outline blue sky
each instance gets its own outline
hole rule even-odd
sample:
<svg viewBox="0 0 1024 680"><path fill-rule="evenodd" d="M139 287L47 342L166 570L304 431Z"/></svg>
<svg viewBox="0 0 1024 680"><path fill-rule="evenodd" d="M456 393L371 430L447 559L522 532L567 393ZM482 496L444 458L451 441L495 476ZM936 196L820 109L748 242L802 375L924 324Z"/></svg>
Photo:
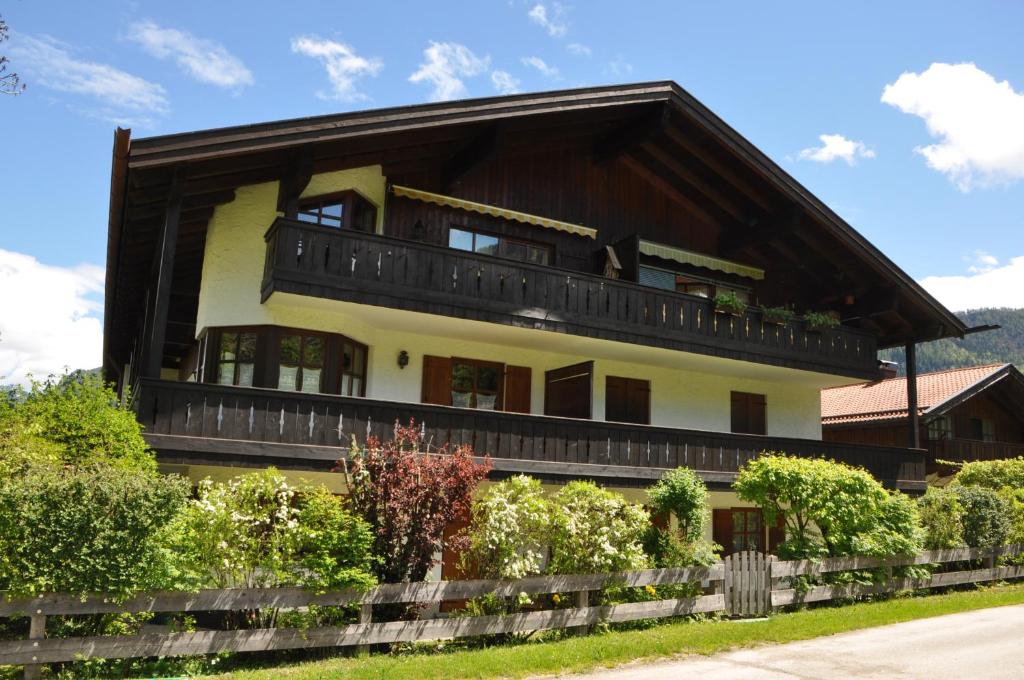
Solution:
<svg viewBox="0 0 1024 680"><path fill-rule="evenodd" d="M88 362L96 351L113 128L120 122L141 136L438 99L647 80L674 79L789 171L916 278L923 281L951 306L1024 305L1024 67L1019 39L1024 27L1024 2L632 2L418 2L402 3L106 2L96 3L13 0L1 9L12 35L0 48L30 87L22 96L0 98L5 134L0 171L6 197L0 232L0 374L14 376ZM52 335L52 348L41 350L33 346Z"/></svg>

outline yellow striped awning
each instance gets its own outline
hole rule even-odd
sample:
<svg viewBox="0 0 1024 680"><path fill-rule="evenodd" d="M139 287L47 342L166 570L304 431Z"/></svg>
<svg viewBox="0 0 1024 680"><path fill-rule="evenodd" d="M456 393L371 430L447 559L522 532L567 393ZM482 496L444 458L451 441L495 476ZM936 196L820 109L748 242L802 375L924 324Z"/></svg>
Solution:
<svg viewBox="0 0 1024 680"><path fill-rule="evenodd" d="M746 265L682 249L648 241L639 240L639 252L643 254L682 263L737 275L758 280L764 279L764 270Z"/></svg>
<svg viewBox="0 0 1024 680"><path fill-rule="evenodd" d="M484 204L407 187L392 184L391 188L394 195L475 212L579 235L595 239L598 230L592 228Z"/></svg>

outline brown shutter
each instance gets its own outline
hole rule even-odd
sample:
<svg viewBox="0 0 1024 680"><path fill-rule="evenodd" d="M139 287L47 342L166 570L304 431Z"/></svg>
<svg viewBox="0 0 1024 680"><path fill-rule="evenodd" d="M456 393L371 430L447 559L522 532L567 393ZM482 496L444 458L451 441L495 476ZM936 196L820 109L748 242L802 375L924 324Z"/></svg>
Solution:
<svg viewBox="0 0 1024 680"><path fill-rule="evenodd" d="M423 376L421 402L440 405L451 405L451 371L452 363L451 358L425 355L423 359Z"/></svg>
<svg viewBox="0 0 1024 680"><path fill-rule="evenodd" d="M749 433L762 435L766 434L766 400L765 395L759 394L750 394L748 397L748 417Z"/></svg>
<svg viewBox="0 0 1024 680"><path fill-rule="evenodd" d="M530 413L531 407L531 388L532 372L530 367L506 365L505 370L503 410L508 412L525 413Z"/></svg>
<svg viewBox="0 0 1024 680"><path fill-rule="evenodd" d="M735 433L766 434L766 395L741 392L731 392L731 431Z"/></svg>
<svg viewBox="0 0 1024 680"><path fill-rule="evenodd" d="M743 433L747 432L748 425L747 416L747 403L744 393L736 392L731 392L731 432L736 433Z"/></svg>
<svg viewBox="0 0 1024 680"><path fill-rule="evenodd" d="M607 421L621 422L628 418L626 379L620 377L610 376L606 376L605 415Z"/></svg>
<svg viewBox="0 0 1024 680"><path fill-rule="evenodd" d="M713 510L713 538L714 542L722 546L722 554L725 555L732 553L732 523L731 510L727 508Z"/></svg>
<svg viewBox="0 0 1024 680"><path fill-rule="evenodd" d="M605 419L609 421L650 424L650 390L649 381L612 376L606 376L606 410Z"/></svg>
<svg viewBox="0 0 1024 680"><path fill-rule="evenodd" d="M650 424L650 385L649 381L643 380L629 380L627 384L627 397L629 410L630 422L642 424Z"/></svg>
<svg viewBox="0 0 1024 680"><path fill-rule="evenodd" d="M573 418L590 419L592 415L592 394L593 360L573 365L547 371L545 375L545 415Z"/></svg>

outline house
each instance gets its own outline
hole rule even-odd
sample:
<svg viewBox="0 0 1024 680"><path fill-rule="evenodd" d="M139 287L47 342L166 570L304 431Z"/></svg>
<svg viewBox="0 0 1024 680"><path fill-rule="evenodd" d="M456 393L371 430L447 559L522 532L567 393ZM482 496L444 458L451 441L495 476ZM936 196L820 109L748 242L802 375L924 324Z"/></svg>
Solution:
<svg viewBox="0 0 1024 680"><path fill-rule="evenodd" d="M916 379L920 439L928 454L928 473L936 479L948 475L953 467L943 463L1012 458L1024 454L1024 375L1011 364L990 364L919 374ZM823 437L826 441L875 445L897 445L904 441L907 424L907 378L892 376L881 380L824 389L821 394Z"/></svg>
<svg viewBox="0 0 1024 680"><path fill-rule="evenodd" d="M767 449L863 464L892 488L920 489L925 485L925 454L905 442L839 445L821 441L819 390L877 377L876 349L964 334L964 325L862 236L729 126L673 82L654 82L373 110L136 139L125 129L115 133L111 186L103 370L130 395L161 466L199 478L270 465L344 489L340 475L331 472L352 439L388 435L396 420L416 419L430 445L467 442L492 457L495 477L527 472L552 485L583 476L634 494L677 465L697 469L712 488L722 540L732 546L763 544L769 538L758 513L737 500L729 486L741 464ZM761 307L795 309L795 319L766 312ZM728 314L715 308L721 293L734 302ZM800 317L817 312L818 326Z"/></svg>

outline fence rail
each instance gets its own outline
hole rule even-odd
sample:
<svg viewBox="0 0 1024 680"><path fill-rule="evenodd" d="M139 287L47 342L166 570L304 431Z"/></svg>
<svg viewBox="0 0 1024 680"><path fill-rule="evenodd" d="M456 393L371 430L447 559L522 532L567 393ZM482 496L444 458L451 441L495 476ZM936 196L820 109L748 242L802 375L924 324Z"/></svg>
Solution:
<svg viewBox="0 0 1024 680"><path fill-rule="evenodd" d="M195 593L165 592L142 594L120 603L101 596L84 597L62 594L48 594L30 598L0 599L0 618L31 617L29 639L0 641L0 665L25 664L27 677L36 677L41 664L92 658L160 657L217 653L366 645L585 627L600 622L618 622L701 613L721 612L735 616L758 616L780 606L897 591L1024 577L1024 566L995 566L996 557L1024 554L1024 544L992 550L966 549L934 551L899 558L845 557L817 561L783 561L752 551L734 554L708 567L642 570L610 574L531 577L519 580L465 580L382 585L363 591L353 589L322 593L293 588L203 590ZM47 616L150 612L236 611L263 608L298 608L313 605L328 606L359 605L360 623L309 629L267 629L157 633L123 636L45 639L45 621ZM371 622L373 604L434 603L493 595L512 598L521 594L575 593L574 607L531 611L510 615L472 616L407 621ZM834 572L914 565L966 562L985 559L986 567L939 573L924 579L891 578L875 584L817 585L801 591L782 581L802 576L817 577ZM700 584L706 592L701 596L588 607L588 593L613 585L631 587L683 584Z"/></svg>

